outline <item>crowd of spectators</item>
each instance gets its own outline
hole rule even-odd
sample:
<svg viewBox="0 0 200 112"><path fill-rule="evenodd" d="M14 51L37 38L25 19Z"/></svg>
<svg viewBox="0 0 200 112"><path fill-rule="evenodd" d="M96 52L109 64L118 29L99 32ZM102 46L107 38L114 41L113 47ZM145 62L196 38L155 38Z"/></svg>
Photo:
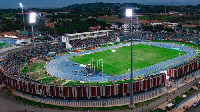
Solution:
<svg viewBox="0 0 200 112"><path fill-rule="evenodd" d="M200 37L199 39L200 35L198 34L193 34L177 33L154 33L146 32L148 33L142 32L143 33L139 32L134 32L132 35L133 39L140 40L145 40L149 39L154 40L170 40L185 41L189 41L187 42L191 41L195 43L199 42L200 41ZM121 41L126 40L130 40L130 36L131 38L130 34L124 35L121 33L119 33L118 36L119 37Z"/></svg>
<svg viewBox="0 0 200 112"><path fill-rule="evenodd" d="M38 58L39 57L43 57L47 56L49 52L54 52L57 54L68 51L59 44L56 44L52 45L46 45L38 47L26 49L27 50L18 51L14 53L8 54L7 56L3 62L3 69L11 74L17 74L20 72L20 68L24 66L27 62L30 62L30 59ZM190 34L172 33L135 33L131 36L133 36L133 39L145 40L151 37L151 39L156 40L178 40L183 39L181 40L188 41L199 42L199 35L197 34ZM115 35L110 35L105 37L91 38L90 38L82 40L78 39L74 40L70 40L70 43L73 49L78 48L83 48L94 47L107 44L107 43L116 41L116 37L119 37L121 41L125 40L130 40L130 36L125 36L121 34Z"/></svg>
<svg viewBox="0 0 200 112"><path fill-rule="evenodd" d="M47 57L49 52L56 52L54 53L59 54L67 51L66 50L66 49L62 47L62 46L58 44L53 44L55 45L46 45L33 48L25 49L27 50L17 51L18 52L8 54L6 58L4 59L3 64L3 69L7 72L12 75L16 75L20 73L20 68L22 68L25 64L30 62L34 59L38 58L42 58Z"/></svg>
<svg viewBox="0 0 200 112"><path fill-rule="evenodd" d="M74 40L70 40L70 42L69 42L72 47L74 48L78 48L79 47L84 48L85 46L85 48L98 46L101 45L107 44L108 42L112 42L113 41L113 37L111 36L108 36L104 37L93 38L83 39L85 40L78 39Z"/></svg>

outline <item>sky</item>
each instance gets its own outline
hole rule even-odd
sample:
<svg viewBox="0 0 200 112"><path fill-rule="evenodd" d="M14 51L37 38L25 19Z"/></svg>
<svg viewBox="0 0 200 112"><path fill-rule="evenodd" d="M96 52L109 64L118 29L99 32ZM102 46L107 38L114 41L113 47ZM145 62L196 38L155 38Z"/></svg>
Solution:
<svg viewBox="0 0 200 112"><path fill-rule="evenodd" d="M0 9L9 8L19 8L19 4L20 2L23 3L24 8L34 8L32 7L39 8L52 8L65 7L69 5L75 4L90 3L94 3L98 0L0 0ZM200 0L99 0L97 1L108 3L132 3L130 2L137 3L145 4L162 5L160 4L167 5L195 5L200 4Z"/></svg>

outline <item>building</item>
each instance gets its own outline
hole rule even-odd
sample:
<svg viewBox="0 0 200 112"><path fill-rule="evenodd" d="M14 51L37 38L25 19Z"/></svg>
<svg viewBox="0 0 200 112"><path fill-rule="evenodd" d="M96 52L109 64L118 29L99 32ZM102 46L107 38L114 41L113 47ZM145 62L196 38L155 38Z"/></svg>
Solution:
<svg viewBox="0 0 200 112"><path fill-rule="evenodd" d="M150 25L154 26L158 25L162 25L162 23L151 23Z"/></svg>
<svg viewBox="0 0 200 112"><path fill-rule="evenodd" d="M111 24L113 25L109 28L114 29L119 29L119 26L115 24Z"/></svg>
<svg viewBox="0 0 200 112"><path fill-rule="evenodd" d="M36 17L40 17L48 15L48 13L46 12L36 12ZM31 13L29 12L25 13L16 13L19 15L24 15L22 14L26 15L29 15Z"/></svg>
<svg viewBox="0 0 200 112"><path fill-rule="evenodd" d="M175 14L179 14L179 12L175 11L169 11L169 14L174 15Z"/></svg>
<svg viewBox="0 0 200 112"><path fill-rule="evenodd" d="M91 31L99 31L101 28L100 24L99 26L91 27L88 29Z"/></svg>
<svg viewBox="0 0 200 112"><path fill-rule="evenodd" d="M52 22L48 22L50 23L45 23L46 28L47 27L54 28L54 23Z"/></svg>
<svg viewBox="0 0 200 112"><path fill-rule="evenodd" d="M78 33L70 34L66 34L63 36L62 37L62 43L63 41L66 45L66 48L71 48L71 45L69 43L70 40L74 40L78 39L82 40L90 38L95 38L108 36L109 32L111 32L114 30L98 30L100 31L86 32Z"/></svg>
<svg viewBox="0 0 200 112"><path fill-rule="evenodd" d="M19 37L16 42L15 44L18 45L26 45L24 44L28 45L26 44L31 44L31 39L28 37Z"/></svg>
<svg viewBox="0 0 200 112"><path fill-rule="evenodd" d="M55 13L59 14L67 14L71 12L73 10L64 10L60 11L54 13L57 14Z"/></svg>
<svg viewBox="0 0 200 112"><path fill-rule="evenodd" d="M17 37L15 32L1 32L0 34L0 38L14 38L12 39L19 38Z"/></svg>

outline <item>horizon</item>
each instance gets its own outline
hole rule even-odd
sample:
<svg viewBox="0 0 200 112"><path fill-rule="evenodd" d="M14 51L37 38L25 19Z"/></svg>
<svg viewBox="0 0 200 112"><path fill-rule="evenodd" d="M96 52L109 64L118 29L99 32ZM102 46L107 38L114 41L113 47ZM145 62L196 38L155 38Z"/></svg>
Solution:
<svg viewBox="0 0 200 112"><path fill-rule="evenodd" d="M111 0L108 2L105 0L83 0L85 1L77 0L70 1L68 0L57 0L55 3L55 0L36 0L30 1L24 0L16 1L10 0L6 0L8 1L2 1L0 5L0 9L10 9L8 8L15 9L20 8L19 3L22 3L24 7L24 9L33 8L59 8L66 7L70 5L77 4L92 3L96 3L97 1L105 3L135 3L147 5L196 5L200 4L200 1L198 0L193 0L188 2L187 0L171 0L167 1L153 0L144 0L141 2L140 0L136 0L133 2L128 1L130 0L123 0L123 2L119 0Z"/></svg>

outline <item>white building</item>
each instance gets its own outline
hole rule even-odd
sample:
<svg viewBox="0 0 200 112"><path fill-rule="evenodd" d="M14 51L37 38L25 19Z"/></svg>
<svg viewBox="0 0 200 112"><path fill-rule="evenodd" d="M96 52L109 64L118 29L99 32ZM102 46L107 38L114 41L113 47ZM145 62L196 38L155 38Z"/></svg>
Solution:
<svg viewBox="0 0 200 112"><path fill-rule="evenodd" d="M66 48L71 48L71 45L69 43L70 40L74 40L78 39L83 40L89 38L94 38L108 36L109 32L111 32L114 30L98 30L100 31L88 32L77 33L71 34L66 34L63 36L62 37L62 42L65 42L66 44Z"/></svg>
<svg viewBox="0 0 200 112"><path fill-rule="evenodd" d="M152 26L161 25L163 24L161 23L151 23Z"/></svg>
<svg viewBox="0 0 200 112"><path fill-rule="evenodd" d="M20 39L16 41L16 45L20 45L31 44L31 39Z"/></svg>

